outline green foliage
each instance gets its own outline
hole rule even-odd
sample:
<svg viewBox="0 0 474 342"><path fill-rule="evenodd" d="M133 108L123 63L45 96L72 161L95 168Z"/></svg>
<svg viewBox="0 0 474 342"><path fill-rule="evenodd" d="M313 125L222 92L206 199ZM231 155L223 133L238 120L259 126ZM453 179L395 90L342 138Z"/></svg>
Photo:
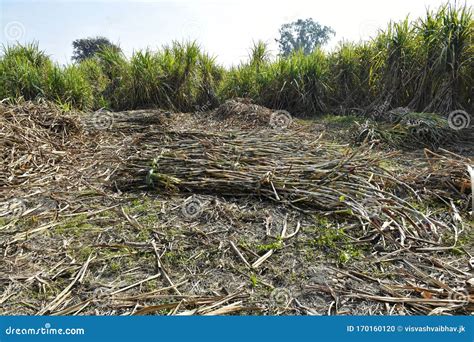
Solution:
<svg viewBox="0 0 474 342"><path fill-rule="evenodd" d="M251 274L250 276L250 280L252 285L253 288L254 286L254 288L258 286L259 282L258 278L255 274Z"/></svg>
<svg viewBox="0 0 474 342"><path fill-rule="evenodd" d="M92 90L90 84L76 66L61 67L53 64L49 57L42 51L40 51L37 44L28 44L23 46L21 45L12 46L3 48L3 52L0 61L0 98L17 98L22 97L26 100L32 100L40 97L55 101L62 104L81 109L85 109L90 108L94 100Z"/></svg>
<svg viewBox="0 0 474 342"><path fill-rule="evenodd" d="M221 78L222 70L209 55L202 53L198 45L194 42L179 43L174 41L171 46L165 46L162 50L155 52L148 50L136 52L128 61L121 52L107 49L99 54L103 71L109 82L103 96L110 102L111 107L117 110L151 107L158 107L175 110L186 111L192 110L197 106L209 103L209 106L216 105L215 90Z"/></svg>
<svg viewBox="0 0 474 342"><path fill-rule="evenodd" d="M344 42L333 52L325 53L317 49L310 53L304 50L288 52L271 62L269 58L259 59L255 57L264 55L260 46L254 47L249 62L232 69L226 74L220 88L220 97L224 99L232 97L250 97L260 104L275 108L283 108L297 115L301 114L312 115L329 111L341 114L367 112L375 117L381 116L391 108L408 107L420 112L447 113L456 109L464 109L471 113L474 108L471 95L474 90L473 27L472 9L466 6L460 7L445 5L436 12L428 12L426 17L413 22L406 19L398 23L391 23L371 41L357 44Z"/></svg>
<svg viewBox="0 0 474 342"><path fill-rule="evenodd" d="M93 91L91 85L77 66L72 65L64 68L57 66L53 66L49 71L47 75L45 87L46 93L48 98L62 104L68 104L75 108L86 109L91 108L94 102Z"/></svg>
<svg viewBox="0 0 474 342"><path fill-rule="evenodd" d="M20 45L4 47L0 59L0 99L22 97L28 100L40 97L56 101L66 108L93 109L104 107L120 110L154 107L178 111L208 110L215 107L222 101L236 97L252 98L256 103L272 108L289 110L293 115L312 116L329 112L342 115L367 113L374 118L381 117L392 108L407 107L417 112L447 113L458 108L473 113L472 95L474 91L473 26L472 8L447 5L434 12L427 12L426 16L415 21L404 20L398 23L391 23L371 41L358 44L343 42L333 51L328 53L317 47L325 40L314 36L320 28L305 20L294 26L286 26L287 44L296 46L273 60L265 43L257 41L250 52L248 61L227 70L216 64L215 59L202 51L195 42L175 42L155 52L150 50L138 51L129 59L117 47L104 45L94 53L94 58L84 58L82 62L67 66L55 65L45 53L39 50L37 44ZM314 43L305 46L308 39Z"/></svg>
<svg viewBox="0 0 474 342"><path fill-rule="evenodd" d="M278 250L282 248L283 248L283 240L280 238L273 242L268 244L265 244L257 245L257 250L260 252L266 252L270 250Z"/></svg>
<svg viewBox="0 0 474 342"><path fill-rule="evenodd" d="M327 110L325 102L327 87L327 71L328 65L324 53L320 50L316 50L309 55L305 55L302 51L296 51L286 58L278 58L274 63L268 64L265 75L267 77L260 77L260 102L263 104L272 108L282 108L287 109L297 114L313 114Z"/></svg>
<svg viewBox="0 0 474 342"><path fill-rule="evenodd" d="M249 54L249 62L232 68L224 74L224 79L220 85L219 92L220 98L223 100L235 97L246 97L255 99L258 102L262 102L260 97L265 80L268 79L267 74L267 70L270 65L268 48L266 44L262 42L257 42L254 45Z"/></svg>
<svg viewBox="0 0 474 342"><path fill-rule="evenodd" d="M325 101L328 88L328 62L323 51L317 50L306 56L302 51L297 51L286 57L281 57L272 63L266 58L260 58L265 55L261 45L256 45L252 51L249 63L230 70L225 76L220 89L220 98L245 97L250 97L258 103L271 108L283 108L298 114L312 114L325 111L327 107Z"/></svg>
<svg viewBox="0 0 474 342"><path fill-rule="evenodd" d="M93 99L93 103L92 108L98 108L109 107L108 102L104 95L105 91L108 87L109 81L104 72L101 66L99 61L96 59L88 59L83 62L77 65L78 72L82 74L85 80L89 83L91 92Z"/></svg>
<svg viewBox="0 0 474 342"><path fill-rule="evenodd" d="M53 66L49 58L44 52L39 50L37 44L30 44L23 46L18 45L16 46L3 47L2 56L0 60L0 98L17 98L22 97L27 100L34 99L39 96L45 96L43 89L47 75Z"/></svg>
<svg viewBox="0 0 474 342"><path fill-rule="evenodd" d="M336 108L340 112L345 114L353 108L360 108L369 105L376 92L376 87L372 84L375 82L373 70L376 53L373 42L365 42L358 44L344 42L340 44L339 48L328 56L329 62L329 84L331 91L328 101L328 105L332 108Z"/></svg>
<svg viewBox="0 0 474 342"><path fill-rule="evenodd" d="M134 94L128 94L124 96L130 89L131 85L131 72L129 64L125 56L122 52L106 48L101 51L98 60L102 70L107 80L106 87L103 92L103 96L107 99L110 107L118 110L128 108L126 107L130 100L130 96Z"/></svg>
<svg viewBox="0 0 474 342"><path fill-rule="evenodd" d="M73 46L73 53L72 60L76 62L81 62L94 57L105 48L120 52L121 50L119 46L114 44L108 39L104 37L95 37L93 38L87 38L74 40L72 44Z"/></svg>
<svg viewBox="0 0 474 342"><path fill-rule="evenodd" d="M316 48L321 46L327 42L332 35L336 34L332 28L326 26L322 26L311 18L303 20L302 18L294 22L282 25L279 31L280 35L280 39L275 40L279 43L280 53L284 56L289 56L292 52L300 50L305 54L311 54Z"/></svg>
<svg viewBox="0 0 474 342"><path fill-rule="evenodd" d="M346 234L345 234L343 229L338 229L334 228L329 225L324 225L317 228L318 236L310 242L311 246L325 250L329 255L334 257L339 263L344 264L355 258L362 256L362 251L354 246L352 242Z"/></svg>
<svg viewBox="0 0 474 342"><path fill-rule="evenodd" d="M37 44L19 45L4 48L3 54L0 59L0 98L24 98L28 100L40 97L55 101L62 105L82 109L95 109L107 107L117 110L156 107L182 111L189 111L206 106L207 110L218 104L216 92L224 70L216 64L214 58L202 52L196 42L179 43L174 41L171 46L167 46L158 52L138 51L129 59L118 49L107 47L97 52L96 58L89 58L77 64L65 66L54 65L48 56L38 49Z"/></svg>
<svg viewBox="0 0 474 342"><path fill-rule="evenodd" d="M454 108L466 108L472 112L473 106L472 102L474 66L474 47L473 42L474 24L472 14L472 8L466 6L459 8L452 5L445 5L436 12L428 11L425 18L419 19L416 25L420 39L420 47L421 61L420 65L421 69L419 73L423 76L416 84L420 95L415 97L413 108L422 111L437 111L446 112Z"/></svg>

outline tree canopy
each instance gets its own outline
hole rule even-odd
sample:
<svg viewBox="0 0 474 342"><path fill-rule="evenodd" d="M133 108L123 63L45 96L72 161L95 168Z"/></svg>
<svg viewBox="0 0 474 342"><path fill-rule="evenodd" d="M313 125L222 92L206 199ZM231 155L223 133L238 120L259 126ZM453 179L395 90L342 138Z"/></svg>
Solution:
<svg viewBox="0 0 474 342"><path fill-rule="evenodd" d="M324 44L336 33L331 27L323 26L316 22L311 18L306 19L299 19L296 21L282 25L279 31L280 35L280 39L275 39L279 44L280 53L284 56L289 55L292 51L301 49L305 54L311 53L315 48Z"/></svg>
<svg viewBox="0 0 474 342"><path fill-rule="evenodd" d="M119 46L111 42L108 38L100 36L80 39L74 40L72 44L73 46L73 52L72 61L80 62L86 59L94 57L96 54L105 48L110 48L117 51L121 51Z"/></svg>

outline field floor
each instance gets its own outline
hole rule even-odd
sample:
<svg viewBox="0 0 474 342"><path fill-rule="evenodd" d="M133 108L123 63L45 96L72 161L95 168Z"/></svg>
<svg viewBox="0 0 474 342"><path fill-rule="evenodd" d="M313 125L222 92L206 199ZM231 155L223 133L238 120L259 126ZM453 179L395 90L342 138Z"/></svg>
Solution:
<svg viewBox="0 0 474 342"><path fill-rule="evenodd" d="M310 120L294 119L290 126L276 129L269 124L267 114L250 118L219 115L214 112L188 113L170 113L158 110L144 110L116 113L89 113L69 120L53 115L41 122L34 121L35 107L13 112L0 131L6 144L0 179L3 212L0 220L0 315L133 315L148 314L163 315L222 314L245 315L370 315L471 314L474 309L474 240L470 187L464 165L473 163L473 140L465 139L432 152L422 148L406 151L385 148L375 143L356 146L352 137L362 119L332 116ZM314 157L314 151L320 151L325 161L362 151L367 161L388 172L378 184L376 171L360 172L360 184L367 184L367 191L390 189L398 195L396 200L379 198L379 211L369 216L338 208L349 201L342 188L331 206L300 206L270 187L262 195L249 191L242 180L251 175L241 173L234 187L230 176L218 184L193 182L199 170L186 172L188 150L210 149L209 161L218 141L229 141L237 139L244 153L263 153L267 161L272 154L265 142L290 142L274 152L276 158L290 158L304 152ZM161 176L159 161L152 178L149 172L152 161L170 149L180 161L179 170L170 164ZM269 167L267 183L273 185Z"/></svg>

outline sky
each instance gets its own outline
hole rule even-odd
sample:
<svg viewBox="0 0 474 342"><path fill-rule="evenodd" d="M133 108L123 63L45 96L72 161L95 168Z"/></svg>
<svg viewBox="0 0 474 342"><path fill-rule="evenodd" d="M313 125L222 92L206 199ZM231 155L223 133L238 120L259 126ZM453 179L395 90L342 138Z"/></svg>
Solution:
<svg viewBox="0 0 474 342"><path fill-rule="evenodd" d="M253 42L262 40L268 43L273 54L277 53L278 47L275 41L278 36L278 30L281 25L302 18L312 18L319 23L333 28L337 32L325 48L332 49L342 40L357 41L369 39L381 28L385 28L389 21L397 21L403 19L408 15L413 19L425 14L427 8L435 9L448 0L328 0L324 1L314 0L177 0L173 1L151 0L146 1L114 0L85 1L81 0L32 0L28 1L0 0L0 43L6 44L30 42L34 41L56 61L63 64L70 63L72 52L72 41L76 39L100 35L118 43L124 52L129 56L136 50L147 48L156 49L175 40L197 40L204 50L215 56L218 62L226 66L235 65L246 59ZM467 0L467 5L472 5L474 0Z"/></svg>

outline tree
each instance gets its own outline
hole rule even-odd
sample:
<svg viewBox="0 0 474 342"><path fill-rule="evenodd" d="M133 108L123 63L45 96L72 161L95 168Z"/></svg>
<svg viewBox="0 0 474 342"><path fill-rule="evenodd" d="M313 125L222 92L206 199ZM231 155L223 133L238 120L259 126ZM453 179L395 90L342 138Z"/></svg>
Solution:
<svg viewBox="0 0 474 342"><path fill-rule="evenodd" d="M331 27L326 26L322 26L311 18L306 19L299 19L295 22L283 24L279 31L280 35L280 39L275 39L279 44L280 53L284 56L288 56L292 51L302 49L305 55L311 53L315 48L324 44L336 33Z"/></svg>
<svg viewBox="0 0 474 342"><path fill-rule="evenodd" d="M112 42L108 39L104 37L98 36L93 38L87 38L74 40L72 44L74 49L72 59L73 61L80 62L86 59L91 58L103 49L106 48L110 48L119 52L121 51L120 47Z"/></svg>

